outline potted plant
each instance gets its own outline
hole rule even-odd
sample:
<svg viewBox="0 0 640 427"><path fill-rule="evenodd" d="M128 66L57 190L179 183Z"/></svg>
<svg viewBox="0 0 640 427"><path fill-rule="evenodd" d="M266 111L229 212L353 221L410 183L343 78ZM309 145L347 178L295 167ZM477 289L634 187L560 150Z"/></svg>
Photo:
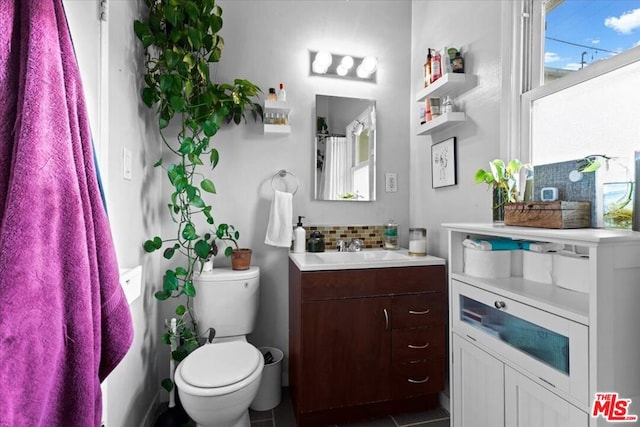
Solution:
<svg viewBox="0 0 640 427"><path fill-rule="evenodd" d="M525 189L520 186L527 177L523 174L532 167L528 164L524 164L517 159L513 159L507 163L500 159L495 159L489 163L490 170L478 169L475 174L475 183L486 183L493 191L493 220L499 222L504 220L504 204L517 202L522 200L521 191Z"/></svg>
<svg viewBox="0 0 640 427"><path fill-rule="evenodd" d="M230 240L236 244L239 234L233 226L221 223L217 225L212 215L212 206L206 199L217 192L213 182L206 174L205 164L213 171L219 162L219 152L212 144L212 138L224 123L240 124L248 111L256 121L263 116L262 106L254 101L261 91L257 86L245 79L235 79L233 83L218 84L210 80L210 65L219 62L224 45L224 39L218 34L222 27L222 9L212 0L184 1L162 0L145 0L150 12L146 18L134 21L134 32L146 50L144 83L141 95L143 103L157 112L160 136L166 148L166 154L154 165L164 169L172 189L168 202L169 211L175 226L166 237L156 236L144 242L143 246L146 252L162 251L164 258L175 262L175 266L166 270L161 289L155 293L155 298L161 301L176 298L180 300L175 310L177 321L175 331L168 326L162 337L163 343L176 346L170 354L178 363L205 340L196 334L196 320L191 300L197 295L192 279L202 268L203 262L217 252L216 239ZM164 379L162 385L168 392L173 388L173 379ZM201 222L214 227L212 233L199 231ZM225 250L227 256L234 252Z"/></svg>
<svg viewBox="0 0 640 427"><path fill-rule="evenodd" d="M231 258L232 270L244 270L249 269L252 255L252 250L248 248L240 248L237 241L240 235L233 225L225 224L221 224L217 227L216 234L217 240L233 243L233 247L227 245L225 249L225 255ZM213 247L215 247L217 253L217 246L214 241Z"/></svg>

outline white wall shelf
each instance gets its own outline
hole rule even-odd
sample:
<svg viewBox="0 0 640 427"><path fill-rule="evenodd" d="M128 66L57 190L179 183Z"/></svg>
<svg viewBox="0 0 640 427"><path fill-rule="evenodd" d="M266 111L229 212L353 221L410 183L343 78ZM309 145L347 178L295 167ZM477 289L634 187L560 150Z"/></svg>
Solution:
<svg viewBox="0 0 640 427"><path fill-rule="evenodd" d="M431 133L435 131L440 131L465 121L466 117L465 112L451 112L442 114L436 118L424 123L419 126L417 134L419 135L423 135Z"/></svg>
<svg viewBox="0 0 640 427"><path fill-rule="evenodd" d="M291 133L291 126L289 125L264 124L264 133L281 134L287 134Z"/></svg>
<svg viewBox="0 0 640 427"><path fill-rule="evenodd" d="M270 124L266 123L267 118L267 114L278 114L283 115L287 118L287 122L289 122L291 107L289 103L285 101L271 101L265 100L264 105L264 133L277 134L287 134L291 133L291 128L290 124L283 125L281 124Z"/></svg>
<svg viewBox="0 0 640 427"><path fill-rule="evenodd" d="M460 89L466 80L466 75L463 73L447 73L433 83L419 91L416 96L416 101L419 102L423 101L427 98L439 98L445 95L454 93L455 91Z"/></svg>
<svg viewBox="0 0 640 427"><path fill-rule="evenodd" d="M464 86L467 79L466 75L462 73L447 73L433 83L419 91L416 95L416 102L423 102L430 98L441 98L447 95L454 97ZM425 135L437 131L441 131L466 120L465 113L460 111L441 114L440 116L420 125L417 130L417 135Z"/></svg>

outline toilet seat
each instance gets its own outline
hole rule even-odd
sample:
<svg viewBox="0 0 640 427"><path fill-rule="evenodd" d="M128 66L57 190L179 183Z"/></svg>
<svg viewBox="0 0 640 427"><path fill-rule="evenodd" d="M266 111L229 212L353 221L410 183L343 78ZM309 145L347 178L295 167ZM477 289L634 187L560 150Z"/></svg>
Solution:
<svg viewBox="0 0 640 427"><path fill-rule="evenodd" d="M181 362L180 366L182 379L188 384L194 387L211 389L212 388L226 387L242 381L252 375L263 362L261 352L245 341L233 341L205 345L197 349Z"/></svg>

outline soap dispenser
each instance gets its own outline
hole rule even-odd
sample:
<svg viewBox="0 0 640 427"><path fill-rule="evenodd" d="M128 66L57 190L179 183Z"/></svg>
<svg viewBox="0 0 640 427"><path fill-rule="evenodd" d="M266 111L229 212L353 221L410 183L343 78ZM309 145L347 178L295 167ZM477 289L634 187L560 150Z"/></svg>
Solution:
<svg viewBox="0 0 640 427"><path fill-rule="evenodd" d="M302 219L305 216L298 216L298 222L296 227L294 230L294 246L293 253L304 253L306 244L306 232L304 228L303 229Z"/></svg>

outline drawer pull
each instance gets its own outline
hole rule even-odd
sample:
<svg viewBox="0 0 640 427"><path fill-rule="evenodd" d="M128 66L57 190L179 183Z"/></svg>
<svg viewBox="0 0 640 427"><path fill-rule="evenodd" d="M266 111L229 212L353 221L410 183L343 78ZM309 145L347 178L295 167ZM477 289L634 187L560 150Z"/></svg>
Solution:
<svg viewBox="0 0 640 427"><path fill-rule="evenodd" d="M416 315L421 315L428 314L430 311L430 309L427 309L423 311L418 311L408 310L409 314Z"/></svg>
<svg viewBox="0 0 640 427"><path fill-rule="evenodd" d="M494 305L497 309L501 309L506 307L506 305L504 301L496 301L495 300Z"/></svg>
<svg viewBox="0 0 640 427"><path fill-rule="evenodd" d="M409 344L408 347L408 348L413 349L424 349L428 347L429 347L430 343L428 342L425 344L420 346L418 345Z"/></svg>
<svg viewBox="0 0 640 427"><path fill-rule="evenodd" d="M388 312L386 308L384 308L383 311L385 319L385 330L388 330L389 328L389 317Z"/></svg>
<svg viewBox="0 0 640 427"><path fill-rule="evenodd" d="M422 380L420 380L408 379L408 382L414 384L422 384L427 382L431 378L428 376Z"/></svg>

